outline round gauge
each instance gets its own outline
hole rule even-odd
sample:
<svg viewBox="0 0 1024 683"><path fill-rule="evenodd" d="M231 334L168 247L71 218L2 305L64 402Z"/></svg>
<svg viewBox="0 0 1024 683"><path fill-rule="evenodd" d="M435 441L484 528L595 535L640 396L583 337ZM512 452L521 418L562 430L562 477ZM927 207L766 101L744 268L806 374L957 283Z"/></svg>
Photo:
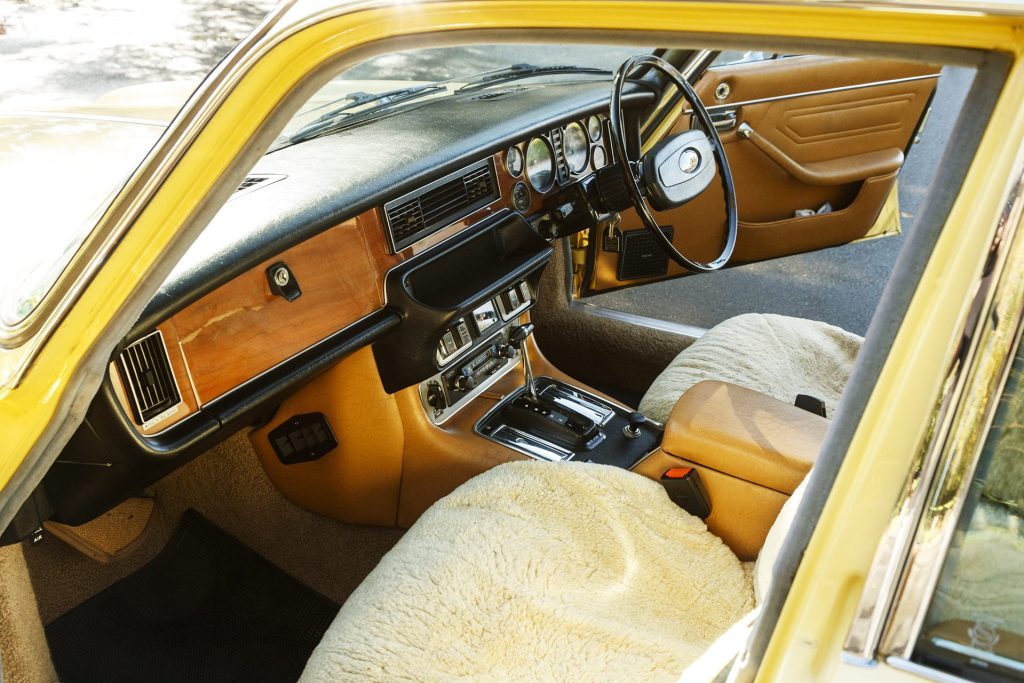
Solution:
<svg viewBox="0 0 1024 683"><path fill-rule="evenodd" d="M529 210L531 201L529 190L524 182L520 181L515 184L512 193L512 199L513 205L518 212L525 213Z"/></svg>
<svg viewBox="0 0 1024 683"><path fill-rule="evenodd" d="M523 170L523 157L522 153L518 147L512 146L507 150L505 159L507 171L513 176L516 177L520 176Z"/></svg>
<svg viewBox="0 0 1024 683"><path fill-rule="evenodd" d="M598 145L593 148L591 161L593 169L597 170L605 166L607 160L605 151L603 147Z"/></svg>
<svg viewBox="0 0 1024 683"><path fill-rule="evenodd" d="M600 118L596 115L592 115L587 120L587 130L591 141L596 142L600 140L602 132Z"/></svg>
<svg viewBox="0 0 1024 683"><path fill-rule="evenodd" d="M566 126L563 136L563 147L565 158L571 172L575 174L581 172L585 169L588 160L589 142L586 132L581 124L574 122Z"/></svg>
<svg viewBox="0 0 1024 683"><path fill-rule="evenodd" d="M527 177L535 190L542 193L547 192L552 186L554 182L555 164L553 151L547 140L541 137L535 137L528 143L525 156L526 172Z"/></svg>

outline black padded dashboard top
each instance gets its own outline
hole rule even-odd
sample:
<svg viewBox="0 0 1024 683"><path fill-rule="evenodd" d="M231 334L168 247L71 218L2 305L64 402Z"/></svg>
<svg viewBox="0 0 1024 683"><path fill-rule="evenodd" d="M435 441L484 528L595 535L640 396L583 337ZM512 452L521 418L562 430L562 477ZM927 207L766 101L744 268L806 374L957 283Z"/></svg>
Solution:
<svg viewBox="0 0 1024 683"><path fill-rule="evenodd" d="M432 100L353 128L271 152L258 162L250 174L281 174L286 178L230 199L193 244L147 306L129 338L143 334L180 309L261 262L341 222L534 134L552 128L568 119L607 110L611 81L603 79L542 85L515 83L499 88ZM654 91L636 82L628 87L623 101L631 107L652 103ZM500 97L480 98L480 93L506 92Z"/></svg>

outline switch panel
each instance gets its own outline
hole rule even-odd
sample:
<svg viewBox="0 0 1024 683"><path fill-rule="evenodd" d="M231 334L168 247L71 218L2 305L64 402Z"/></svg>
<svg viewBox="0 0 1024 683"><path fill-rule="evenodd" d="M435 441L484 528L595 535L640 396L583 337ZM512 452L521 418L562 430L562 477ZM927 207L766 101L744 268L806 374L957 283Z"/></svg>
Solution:
<svg viewBox="0 0 1024 683"><path fill-rule="evenodd" d="M297 414L269 432L268 438L273 449L281 462L286 465L317 460L338 446L338 442L325 416L321 413Z"/></svg>
<svg viewBox="0 0 1024 683"><path fill-rule="evenodd" d="M517 315L528 308L532 302L532 298L528 284L524 281L522 281L504 291L498 296L496 300L501 316L504 321L509 321Z"/></svg>

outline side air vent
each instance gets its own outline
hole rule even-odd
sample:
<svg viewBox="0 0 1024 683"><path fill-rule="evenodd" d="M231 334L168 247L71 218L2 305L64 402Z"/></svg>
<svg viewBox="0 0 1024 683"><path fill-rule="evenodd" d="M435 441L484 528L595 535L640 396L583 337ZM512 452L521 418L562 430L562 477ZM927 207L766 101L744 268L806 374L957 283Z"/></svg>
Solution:
<svg viewBox="0 0 1024 683"><path fill-rule="evenodd" d="M161 333L157 331L130 345L119 355L117 362L118 371L125 386L136 423L142 425L154 419L180 402L180 395L171 369L164 341Z"/></svg>
<svg viewBox="0 0 1024 683"><path fill-rule="evenodd" d="M385 220L392 249L396 252L413 243L489 204L500 197L492 158L488 158L438 180L386 204L384 208Z"/></svg>

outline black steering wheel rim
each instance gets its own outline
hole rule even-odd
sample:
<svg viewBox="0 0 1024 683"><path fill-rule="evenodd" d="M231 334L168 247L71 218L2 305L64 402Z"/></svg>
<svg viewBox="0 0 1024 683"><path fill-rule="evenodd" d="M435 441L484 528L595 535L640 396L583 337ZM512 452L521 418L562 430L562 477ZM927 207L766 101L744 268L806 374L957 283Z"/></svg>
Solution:
<svg viewBox="0 0 1024 683"><path fill-rule="evenodd" d="M633 56L619 67L613 80L609 117L611 143L617 160L625 176L625 185L635 208L645 227L653 236L656 242L674 262L687 269L697 272L707 272L717 270L726 265L734 250L738 232L738 216L734 183L726 154L720 138L707 110L688 82L671 64L652 54ZM670 79L679 89L704 131L712 148L725 198L727 226L721 253L716 259L706 263L691 259L682 254L661 230L640 185L640 163L629 158L622 106L622 92L628 75L640 67L648 67L658 70Z"/></svg>

